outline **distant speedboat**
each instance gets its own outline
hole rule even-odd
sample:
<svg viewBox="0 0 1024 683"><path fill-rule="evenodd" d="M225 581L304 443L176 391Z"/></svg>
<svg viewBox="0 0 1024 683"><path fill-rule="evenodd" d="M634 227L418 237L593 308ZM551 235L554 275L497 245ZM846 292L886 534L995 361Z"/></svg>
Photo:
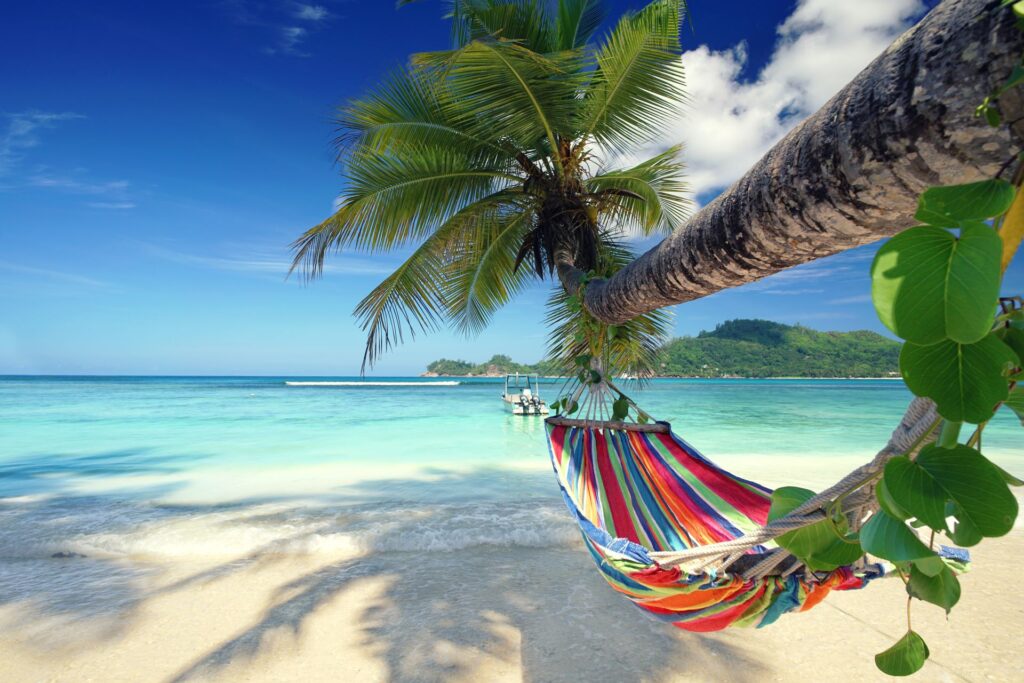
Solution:
<svg viewBox="0 0 1024 683"><path fill-rule="evenodd" d="M539 375L522 375L516 373L506 375L504 390L502 394L502 400L513 415L545 415L549 413L547 405L539 396Z"/></svg>

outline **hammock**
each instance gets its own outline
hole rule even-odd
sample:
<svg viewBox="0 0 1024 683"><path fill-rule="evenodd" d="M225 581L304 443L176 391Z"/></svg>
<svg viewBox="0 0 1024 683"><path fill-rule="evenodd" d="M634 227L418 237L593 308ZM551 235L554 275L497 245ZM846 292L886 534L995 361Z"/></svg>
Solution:
<svg viewBox="0 0 1024 683"><path fill-rule="evenodd" d="M771 540L778 535L825 519L822 504L854 489L883 466L885 461L930 431L936 413L928 401L912 405L889 445L872 461L784 517L768 524L771 490L720 469L673 433L667 423L641 424L553 417L546 420L552 462L566 503L581 529L585 544L608 584L657 618L689 631L713 631L732 626L767 626L787 612L809 610L833 590L859 589L886 573L884 565L861 558L857 563L828 572L811 572ZM850 494L844 508L854 530L875 505L872 495L862 489ZM939 554L955 561L966 561L966 552L943 547Z"/></svg>

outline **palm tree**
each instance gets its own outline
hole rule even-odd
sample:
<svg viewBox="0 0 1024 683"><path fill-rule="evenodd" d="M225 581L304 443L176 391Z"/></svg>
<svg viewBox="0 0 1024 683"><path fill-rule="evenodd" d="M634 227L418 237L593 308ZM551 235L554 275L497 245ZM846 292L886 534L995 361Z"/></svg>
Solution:
<svg viewBox="0 0 1024 683"><path fill-rule="evenodd" d="M358 304L355 312L367 333L363 369L406 337L447 323L468 334L478 331L532 279L553 279L559 262L571 263L585 277L608 277L632 258L622 236L669 231L684 221L688 211L678 147L636 164L616 164L662 136L683 99L679 32L684 0L656 0L640 11L623 16L602 40L593 40L606 15L600 0L453 0L450 4L454 49L414 55L408 67L395 72L364 97L348 102L337 114L337 147L346 183L337 212L296 240L294 266L308 278L320 277L329 252L347 248L378 253L411 248L406 260ZM639 373L651 370L659 338L667 328L665 313L651 312L612 328L588 317L575 295L556 286L551 302L552 351L571 368L571 359L588 351L598 356L608 370Z"/></svg>

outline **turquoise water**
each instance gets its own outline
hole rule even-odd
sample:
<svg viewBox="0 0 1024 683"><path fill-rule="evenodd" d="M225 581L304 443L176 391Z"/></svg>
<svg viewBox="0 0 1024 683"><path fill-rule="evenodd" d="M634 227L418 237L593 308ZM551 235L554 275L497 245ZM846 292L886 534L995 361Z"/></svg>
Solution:
<svg viewBox="0 0 1024 683"><path fill-rule="evenodd" d="M277 378L26 378L0 378L0 558L58 552L133 554L233 552L303 533L305 549L326 543L416 549L443 543L559 544L572 538L549 465L541 419L511 416L502 409L500 380L471 379L454 386L388 387L294 387ZM870 457L886 440L910 398L900 382L877 380L658 380L633 396L654 416L671 421L675 430L710 458L771 485L811 482L816 472L838 473ZM998 416L986 432L985 447L992 458L1019 473L1024 462L1020 425L1008 414ZM553 400L559 384L543 384L541 395ZM392 533L397 519L402 519L402 534Z"/></svg>

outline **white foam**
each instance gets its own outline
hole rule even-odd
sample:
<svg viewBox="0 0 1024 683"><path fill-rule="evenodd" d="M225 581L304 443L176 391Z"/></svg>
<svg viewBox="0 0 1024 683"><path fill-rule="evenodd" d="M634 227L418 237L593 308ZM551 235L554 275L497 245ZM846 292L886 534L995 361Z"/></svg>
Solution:
<svg viewBox="0 0 1024 683"><path fill-rule="evenodd" d="M467 503L438 505L422 504L389 507L379 504L318 508L270 504L235 507L213 511L206 509L99 504L82 506L44 507L15 514L0 515L0 559L48 558L56 554L78 554L94 558L154 558L175 559L256 557L266 555L344 555L385 552L432 552L457 551L480 546L515 547L552 547L579 544L579 533L560 500L556 503Z"/></svg>
<svg viewBox="0 0 1024 683"><path fill-rule="evenodd" d="M452 380L452 381L411 382L397 381L390 382L376 381L284 381L287 386L311 386L324 387L328 386L349 387L425 387L448 386L458 386L461 382Z"/></svg>

